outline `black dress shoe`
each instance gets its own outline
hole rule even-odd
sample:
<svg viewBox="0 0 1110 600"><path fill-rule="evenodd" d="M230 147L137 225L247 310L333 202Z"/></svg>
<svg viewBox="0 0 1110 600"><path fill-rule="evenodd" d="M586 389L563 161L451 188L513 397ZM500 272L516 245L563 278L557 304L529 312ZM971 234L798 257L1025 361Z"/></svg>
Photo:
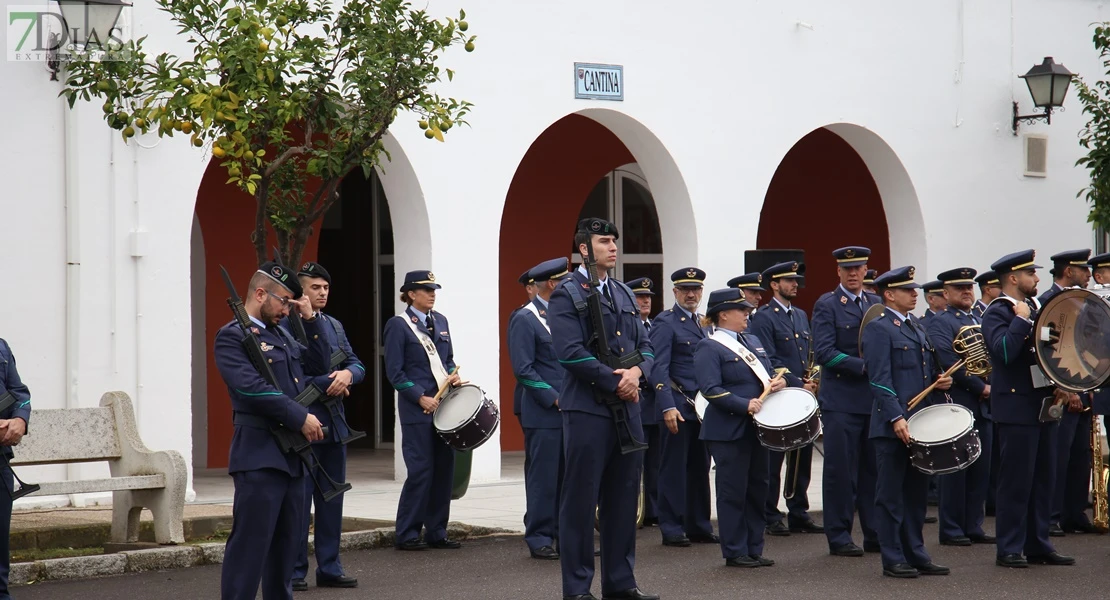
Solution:
<svg viewBox="0 0 1110 600"><path fill-rule="evenodd" d="M412 539L400 543L395 546L397 550L416 551L420 551L428 549L428 544L419 539Z"/></svg>
<svg viewBox="0 0 1110 600"><path fill-rule="evenodd" d="M301 578L293 578L292 581L292 590L296 592L308 590L308 585L305 579Z"/></svg>
<svg viewBox="0 0 1110 600"><path fill-rule="evenodd" d="M830 548L830 554L834 556L859 557L864 555L864 550L858 546L851 542L834 548Z"/></svg>
<svg viewBox="0 0 1110 600"><path fill-rule="evenodd" d="M715 534L710 533L708 534L700 534L688 536L688 540L693 543L706 544L716 544L720 542L719 537Z"/></svg>
<svg viewBox="0 0 1110 600"><path fill-rule="evenodd" d="M1000 556L996 558L996 565L1011 568L1027 568L1028 564L1027 560L1019 554L1005 554L1007 555Z"/></svg>
<svg viewBox="0 0 1110 600"><path fill-rule="evenodd" d="M630 588L632 589L607 594L603 594L603 600L659 600L661 596L644 593L637 588Z"/></svg>
<svg viewBox="0 0 1110 600"><path fill-rule="evenodd" d="M924 520L925 525L926 524L930 524L937 523L939 519L935 516L926 516Z"/></svg>
<svg viewBox="0 0 1110 600"><path fill-rule="evenodd" d="M910 565L905 563L898 563L893 565L883 567L883 575L885 576L899 578L916 578L919 574L918 570L914 568Z"/></svg>
<svg viewBox="0 0 1110 600"><path fill-rule="evenodd" d="M659 523L659 519L656 517L645 517L643 520L643 526L648 527L653 526L657 526Z"/></svg>
<svg viewBox="0 0 1110 600"><path fill-rule="evenodd" d="M1051 524L1048 531L1049 536L1054 537L1064 537L1065 533L1059 524Z"/></svg>
<svg viewBox="0 0 1110 600"><path fill-rule="evenodd" d="M445 539L429 542L428 547L436 549L457 549L461 548L461 543L457 541L444 538Z"/></svg>
<svg viewBox="0 0 1110 600"><path fill-rule="evenodd" d="M344 588L356 588L358 585L358 580L355 578L343 575L335 578L323 578L317 577L317 587Z"/></svg>
<svg viewBox="0 0 1110 600"><path fill-rule="evenodd" d="M824 533L825 531L824 527L815 523L813 520L807 520L806 521L793 523L789 526L789 532L794 533L811 533L815 534L820 533Z"/></svg>
<svg viewBox="0 0 1110 600"><path fill-rule="evenodd" d="M680 547L687 547L691 545L691 540L684 535L679 535L677 536L663 536L662 544L665 546Z"/></svg>
<svg viewBox="0 0 1110 600"><path fill-rule="evenodd" d="M1031 564L1037 564L1063 566L1073 565L1076 563L1075 558L1062 555L1056 552L1052 552L1044 555L1031 555L1027 556L1027 562Z"/></svg>
<svg viewBox="0 0 1110 600"><path fill-rule="evenodd" d="M792 530L789 528L780 520L766 526L765 533L772 536L789 536Z"/></svg>
<svg viewBox="0 0 1110 600"><path fill-rule="evenodd" d="M968 537L973 544L996 544L996 537L990 535L984 534L982 535L972 535Z"/></svg>
<svg viewBox="0 0 1110 600"><path fill-rule="evenodd" d="M949 567L937 565L931 562L912 566L922 575L937 575L942 576L951 574Z"/></svg>
<svg viewBox="0 0 1110 600"><path fill-rule="evenodd" d="M744 555L733 558L727 558L725 561L726 566L732 567L749 568L754 568L762 566L759 560L749 556L742 556Z"/></svg>
<svg viewBox="0 0 1110 600"><path fill-rule="evenodd" d="M865 552L870 553L881 553L881 548L879 542L875 541L865 541L863 548Z"/></svg>
<svg viewBox="0 0 1110 600"><path fill-rule="evenodd" d="M776 562L772 559L767 558L761 555L749 555L750 558L758 561L761 567L766 567L773 566Z"/></svg>
<svg viewBox="0 0 1110 600"><path fill-rule="evenodd" d="M544 546L530 551L531 557L536 559L547 560L555 560L559 559L559 553L551 546Z"/></svg>
<svg viewBox="0 0 1110 600"><path fill-rule="evenodd" d="M940 544L946 546L971 546L973 542L970 537L964 536L958 536L952 538L944 539L940 540Z"/></svg>
<svg viewBox="0 0 1110 600"><path fill-rule="evenodd" d="M1070 523L1061 525L1062 530L1066 533L1097 533L1097 531L1091 523L1088 522L1084 523Z"/></svg>
<svg viewBox="0 0 1110 600"><path fill-rule="evenodd" d="M591 594L583 594L581 595L574 595L564 596L564 600L597 600L597 598Z"/></svg>

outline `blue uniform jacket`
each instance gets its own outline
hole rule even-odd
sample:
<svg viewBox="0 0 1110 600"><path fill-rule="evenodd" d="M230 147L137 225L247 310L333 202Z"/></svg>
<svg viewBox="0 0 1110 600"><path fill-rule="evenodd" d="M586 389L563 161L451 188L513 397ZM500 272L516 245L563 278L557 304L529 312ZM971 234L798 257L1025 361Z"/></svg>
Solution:
<svg viewBox="0 0 1110 600"><path fill-rule="evenodd" d="M643 386L641 393L640 408L642 424L645 426L658 424L660 419L656 397L656 393L650 384ZM650 320L651 327L654 327L654 320ZM649 342L650 340L650 330L645 326L649 333ZM651 352L655 353L654 345Z"/></svg>
<svg viewBox="0 0 1110 600"><path fill-rule="evenodd" d="M215 363L228 389L233 412L263 418L275 425L279 424L299 433L310 410L293 400L308 384L305 371L320 371L326 368L329 354L326 343L319 335L320 318L304 324L309 343L308 348L294 340L291 334L278 328L262 328L252 322L265 357L278 382L278 389L268 384L255 368L242 345L243 334L234 320L217 331L214 345ZM294 454L283 454L268 428L253 424L235 424L229 454L229 473L270 468L280 470L295 476L302 474L302 466Z"/></svg>
<svg viewBox="0 0 1110 600"><path fill-rule="evenodd" d="M328 346L328 358L324 364L325 370L321 372L311 371L306 367L306 373L309 377L309 381L325 393L333 380L328 376L334 371L349 370L353 375L351 385L358 384L366 378L365 368L353 351L341 323L335 318L320 312L318 317L320 321L317 335L324 339ZM331 441L337 443L351 434L348 428L341 423L335 423L328 408L321 402L316 402L309 407L309 411L319 419L323 426L329 427ZM347 358L334 369L330 368L330 357L337 349L346 352ZM337 404L338 412L345 417L345 407L342 398ZM288 316L280 323L289 332Z"/></svg>
<svg viewBox="0 0 1110 600"><path fill-rule="evenodd" d="M1038 424L1042 398L1052 395L1052 387L1034 389L1030 368L1039 369L1033 349L1032 325L1025 320L1017 317L1009 300L1001 296L990 304L984 314L982 329L992 361L991 406L993 420L999 423L1033 425ZM1031 312L1031 319L1035 319L1037 312Z"/></svg>
<svg viewBox="0 0 1110 600"><path fill-rule="evenodd" d="M31 409L29 388L22 382L18 373L14 355L6 341L0 338L0 394L10 391L15 399L15 403L0 414L0 418L7 419L21 418L29 425ZM2 452L8 456L13 456L11 446L4 446Z"/></svg>
<svg viewBox="0 0 1110 600"><path fill-rule="evenodd" d="M908 402L932 383L936 372L932 354L929 350L925 332L920 322L915 323L916 331L893 312L885 311L882 315L869 323L863 331L862 349L871 389L872 405L869 438L886 437L895 438L892 422L899 417L908 419L911 413L908 408ZM926 398L915 409L921 409L929 403Z"/></svg>
<svg viewBox="0 0 1110 600"><path fill-rule="evenodd" d="M521 404L524 392L524 387L518 380L514 379L513 396L513 414L520 419L522 414L522 408ZM508 320L510 324L515 317L527 303L514 309L510 314ZM507 335L506 341L508 344L508 334ZM520 424L523 428L523 423Z"/></svg>
<svg viewBox="0 0 1110 600"><path fill-rule="evenodd" d="M962 327L974 325L975 321L970 314L950 306L945 310L931 318L927 324L927 331L931 342L936 350L942 364L937 367L946 370L961 359L955 351L952 343L957 333ZM953 401L971 410L974 415L990 419L990 403L980 397L988 382L981 377L969 375L966 368L960 368L952 374L953 384L949 392Z"/></svg>
<svg viewBox="0 0 1110 600"><path fill-rule="evenodd" d="M971 310L971 314L981 321L987 305L983 303L982 300L976 300L976 301Z"/></svg>
<svg viewBox="0 0 1110 600"><path fill-rule="evenodd" d="M621 376L613 374L613 369L601 363L587 346L592 331L587 310L579 312L567 287L576 285L580 298L586 298L589 292L587 280L580 271L575 271L561 283L552 295L548 309L548 315L556 356L567 372L559 398L561 411L579 411L610 418L609 408L596 400L593 393L594 388L614 394ZM639 310L626 286L610 277L608 284L615 286L610 292L616 307L602 296L601 300L606 339L612 352L619 357L638 349L645 359L638 365L643 373L641 386L650 378L655 358L647 333L639 317ZM640 408L638 403L626 403L630 418L638 416Z"/></svg>
<svg viewBox="0 0 1110 600"><path fill-rule="evenodd" d="M752 416L747 413L750 400L758 397L764 392L764 386L750 366L731 350L713 339L704 339L698 342L695 352L696 377L699 390L709 403L706 408L699 438L708 441L728 441L740 439L751 428L755 427ZM742 344L755 354L769 374L773 373L773 367L759 339L753 334L741 334Z"/></svg>
<svg viewBox="0 0 1110 600"><path fill-rule="evenodd" d="M750 331L763 341L774 369L787 368L785 378L789 387L802 387L811 340L809 321L804 311L797 307L792 306L789 315L777 302L773 301L760 309L751 319Z"/></svg>
<svg viewBox="0 0 1110 600"><path fill-rule="evenodd" d="M871 393L863 359L858 355L859 329L863 315L870 306L877 303L877 297L871 294L864 294L862 309L838 286L835 290L822 295L814 305L814 314L811 325L814 342L816 362L822 365L822 375L818 398L821 409L856 414L870 414L872 410Z"/></svg>
<svg viewBox="0 0 1110 600"><path fill-rule="evenodd" d="M387 321L384 330L385 373L388 380L398 392L398 414L402 425L431 423L433 414L425 414L418 401L423 396L434 397L438 390L438 385L430 367L428 355L417 335L427 340L426 329L410 306L405 313L410 320L415 323L419 334L414 333L402 316L394 316ZM440 359L447 373L451 373L456 366L453 357L453 350L447 318L434 310L430 313L435 321L435 336L434 343Z"/></svg>
<svg viewBox="0 0 1110 600"><path fill-rule="evenodd" d="M521 426L528 428L562 429L562 418L555 402L559 397L565 371L556 357L551 335L537 317L528 310L520 310L515 313L510 321L508 335L510 358L515 378L523 390L521 401ZM546 318L547 310L537 298L533 303L542 318Z"/></svg>
<svg viewBox="0 0 1110 600"><path fill-rule="evenodd" d="M696 411L686 398L692 399L696 396L698 388L694 365L694 350L697 344L706 337L699 322L689 316L676 304L673 308L660 312L652 323L650 334L650 342L655 354L655 362L648 386L655 392L656 421L666 411L676 407L685 421L697 420ZM676 391L669 385L672 380L682 391Z"/></svg>

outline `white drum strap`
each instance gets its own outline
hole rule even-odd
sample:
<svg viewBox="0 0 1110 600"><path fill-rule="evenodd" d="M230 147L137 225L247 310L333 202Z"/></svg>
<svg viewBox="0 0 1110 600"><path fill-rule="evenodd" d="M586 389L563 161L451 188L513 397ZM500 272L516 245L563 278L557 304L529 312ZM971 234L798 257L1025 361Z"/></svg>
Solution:
<svg viewBox="0 0 1110 600"><path fill-rule="evenodd" d="M546 318L542 317L539 312L534 303L530 302L525 305L526 309L533 314L536 318L547 331L550 335L551 332L550 327L547 322Z"/></svg>
<svg viewBox="0 0 1110 600"><path fill-rule="evenodd" d="M739 341L733 338L732 335L722 330L718 329L712 334L711 339L719 343L739 356L743 359L745 363L749 366L765 388L769 385L770 380L770 376L766 369L755 354L742 345Z"/></svg>
<svg viewBox="0 0 1110 600"><path fill-rule="evenodd" d="M420 331L415 322L408 317L407 313L403 313L396 316L405 322L413 332L417 339L425 350L428 357L430 369L437 382L438 387L442 388L449 376L444 366L433 341L426 331Z"/></svg>

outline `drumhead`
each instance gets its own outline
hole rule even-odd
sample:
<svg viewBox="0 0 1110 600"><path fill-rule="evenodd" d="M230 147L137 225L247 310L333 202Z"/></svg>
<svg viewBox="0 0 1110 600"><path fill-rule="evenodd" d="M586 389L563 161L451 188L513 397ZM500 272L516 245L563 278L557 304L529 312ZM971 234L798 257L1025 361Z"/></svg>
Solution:
<svg viewBox="0 0 1110 600"><path fill-rule="evenodd" d="M779 391L769 394L764 400L761 409L753 415L754 421L762 426L773 428L782 428L803 422L817 411L817 401L813 394L803 388L785 388Z"/></svg>
<svg viewBox="0 0 1110 600"><path fill-rule="evenodd" d="M1110 326L1110 303L1101 295L1085 289L1067 289L1055 295L1039 311L1034 324L1035 348L1038 364L1048 377L1061 388L1073 392L1083 392L1098 388L1110 378L1110 337L1105 333Z"/></svg>
<svg viewBox="0 0 1110 600"><path fill-rule="evenodd" d="M947 403L925 407L910 417L907 423L910 435L915 441L926 443L935 443L947 441L959 437L974 427L974 416L967 408L957 404Z"/></svg>
<svg viewBox="0 0 1110 600"><path fill-rule="evenodd" d="M433 424L438 431L453 431L470 421L482 406L484 399L484 395L480 388L474 385L464 385L454 389L441 398L440 403L433 416Z"/></svg>

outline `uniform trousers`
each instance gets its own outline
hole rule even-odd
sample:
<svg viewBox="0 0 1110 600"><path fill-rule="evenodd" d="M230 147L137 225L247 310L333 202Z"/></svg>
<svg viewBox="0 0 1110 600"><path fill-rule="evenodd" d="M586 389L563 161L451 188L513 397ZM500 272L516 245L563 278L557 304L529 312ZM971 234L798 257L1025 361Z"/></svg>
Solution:
<svg viewBox="0 0 1110 600"><path fill-rule="evenodd" d="M1065 410L1059 424L1056 475L1056 482L1053 493L1052 512L1050 522L1066 527L1072 527L1088 524L1089 520L1085 513L1089 497L1092 458L1090 439L1092 418L1090 412L1075 413Z"/></svg>
<svg viewBox="0 0 1110 600"><path fill-rule="evenodd" d="M645 502L644 513L644 520L658 519L657 499L658 493L658 485L661 456L662 437L661 428L658 424L644 424L643 431L648 447L644 453L643 480Z"/></svg>
<svg viewBox="0 0 1110 600"><path fill-rule="evenodd" d="M563 475L563 435L561 429L542 428L524 428L526 459L525 473L526 511L524 516L525 532L524 539L530 550L534 551L545 546L552 546L558 536L558 520L560 488Z"/></svg>
<svg viewBox="0 0 1110 600"><path fill-rule="evenodd" d="M402 452L407 471L407 475L399 500L396 525L396 544L419 539L422 529L426 529L424 541L430 543L446 540L453 481L454 459L454 449L446 444L436 431L432 422L402 425Z"/></svg>
<svg viewBox="0 0 1110 600"><path fill-rule="evenodd" d="M994 423L979 416L975 416L975 426L980 440L981 450L979 458L967 468L956 472L939 476L939 490L940 494L938 512L940 542L959 537L984 535L983 524L985 516L985 506L989 483L989 475L993 467L991 460L995 443L994 438Z"/></svg>
<svg viewBox="0 0 1110 600"><path fill-rule="evenodd" d="M998 441L1000 445L999 483L996 502L996 523L997 553L999 557L1009 554L1044 555L1054 551L1048 533L1055 478L1058 422L1031 425L997 424Z"/></svg>
<svg viewBox="0 0 1110 600"><path fill-rule="evenodd" d="M788 525L799 525L811 520L809 514L808 489L811 479L811 464L814 445L810 444L796 451L800 454L796 457L798 461L797 476L793 497L786 500ZM766 505L766 521L769 526L782 520L782 515L778 508L780 493L786 494L785 486L789 486L791 482L783 480L783 466L788 453L769 451L769 490ZM791 460L795 459L794 454L790 453Z"/></svg>
<svg viewBox="0 0 1110 600"><path fill-rule="evenodd" d="M701 424L695 421L679 421L677 434L672 434L664 425L660 432L663 439L658 486L657 506L661 533L665 537L712 535L713 529L710 521L711 507L709 480L709 455L703 442L699 439Z"/></svg>
<svg viewBox="0 0 1110 600"><path fill-rule="evenodd" d="M868 437L870 425L870 415L857 414L833 411L822 411L825 458L823 476L824 527L830 548L836 548L852 542L852 533L854 514L858 510L865 543L877 543L875 492L877 472L874 443Z"/></svg>
<svg viewBox="0 0 1110 600"><path fill-rule="evenodd" d="M764 546L765 506L769 488L768 451L759 442L753 427L749 427L740 439L728 441L706 441L716 465L717 512L722 556L726 559L762 554Z"/></svg>
<svg viewBox="0 0 1110 600"><path fill-rule="evenodd" d="M293 579L305 579L308 568L307 536L310 519L310 508L314 506L314 551L317 563L316 574L317 580L333 580L345 575L339 559L339 546L342 529L343 495L337 496L330 501L325 501L322 494L315 485L311 477L304 477L304 493L305 497L302 524L302 538L293 575ZM336 481L342 482L346 480L346 446L333 442L325 442L311 445L319 463L315 476L322 481L326 481L320 469Z"/></svg>
<svg viewBox="0 0 1110 600"><path fill-rule="evenodd" d="M234 489L232 530L226 544L221 577L221 600L255 600L260 583L264 600L292 599L292 575L302 531L301 527L304 508L304 474L294 477L283 471L272 469L260 469L231 473Z"/></svg>
<svg viewBox="0 0 1110 600"><path fill-rule="evenodd" d="M896 564L920 565L932 562L924 546L923 529L927 508L928 476L911 465L908 447L899 438L873 438L878 470L876 493L878 535L883 567L889 567Z"/></svg>

